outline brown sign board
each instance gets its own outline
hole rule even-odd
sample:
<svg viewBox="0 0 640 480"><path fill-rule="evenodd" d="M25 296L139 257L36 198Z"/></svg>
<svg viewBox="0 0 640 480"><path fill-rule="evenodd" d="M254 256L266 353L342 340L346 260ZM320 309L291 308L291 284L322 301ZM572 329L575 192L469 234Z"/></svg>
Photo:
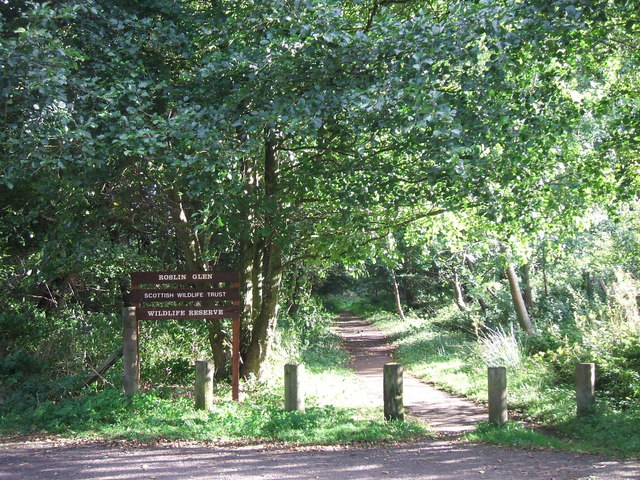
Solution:
<svg viewBox="0 0 640 480"><path fill-rule="evenodd" d="M146 320L183 319L214 319L233 318L239 316L239 309L235 306L216 306L212 307L190 306L188 307L166 307L144 308L136 308L136 318L139 320Z"/></svg>
<svg viewBox="0 0 640 480"><path fill-rule="evenodd" d="M160 271L158 272L135 272L131 274L132 285L151 284L176 283L182 284L203 283L238 283L240 280L240 275L238 271L213 271L209 272L197 271L173 272L166 272Z"/></svg>
<svg viewBox="0 0 640 480"><path fill-rule="evenodd" d="M129 359L125 361L125 391L128 395L138 390L140 373L139 364L139 347L137 333L127 336L127 332L138 332L139 320L186 319L232 319L232 397L234 401L239 401L241 311L240 302L240 275L238 271L192 271L172 272L159 271L155 272L135 272L131 274L132 288L129 301L137 306L126 311L135 311L135 315L122 313L125 324L123 331L123 351L130 353L123 356ZM185 306L179 305L139 308L141 303L146 304L160 302L183 302L193 301L201 306ZM162 284L177 284L178 288L149 288ZM127 391L127 378L137 378L136 382L131 383L132 387ZM229 288L219 288L221 283L234 284ZM194 284L209 284L207 285L194 285L191 289L186 286ZM139 285L150 285L142 290ZM234 305L223 304L230 300Z"/></svg>
<svg viewBox="0 0 640 480"><path fill-rule="evenodd" d="M239 288L219 288L215 289L143 289L133 290L129 296L130 303L150 302L160 302L201 301L214 301L218 302L227 300L232 301L240 300Z"/></svg>

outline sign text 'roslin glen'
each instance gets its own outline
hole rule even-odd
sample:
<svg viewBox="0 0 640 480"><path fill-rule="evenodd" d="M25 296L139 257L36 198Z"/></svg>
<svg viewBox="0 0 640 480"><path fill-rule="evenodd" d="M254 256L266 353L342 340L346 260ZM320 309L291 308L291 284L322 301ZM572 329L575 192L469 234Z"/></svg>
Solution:
<svg viewBox="0 0 640 480"><path fill-rule="evenodd" d="M192 273L190 274L162 274L158 275L158 281L185 281L194 280L192 281L201 280L214 280L214 274L210 273Z"/></svg>

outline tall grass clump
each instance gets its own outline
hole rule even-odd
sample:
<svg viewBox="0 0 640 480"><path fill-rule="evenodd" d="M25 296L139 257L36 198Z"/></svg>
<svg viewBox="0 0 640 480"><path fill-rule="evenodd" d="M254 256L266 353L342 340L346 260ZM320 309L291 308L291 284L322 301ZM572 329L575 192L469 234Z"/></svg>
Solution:
<svg viewBox="0 0 640 480"><path fill-rule="evenodd" d="M503 326L499 326L493 329L489 328L485 329L480 335L477 343L475 346L475 354L489 366L503 366L518 369L522 363L523 355L519 341L514 330L512 323L507 331Z"/></svg>

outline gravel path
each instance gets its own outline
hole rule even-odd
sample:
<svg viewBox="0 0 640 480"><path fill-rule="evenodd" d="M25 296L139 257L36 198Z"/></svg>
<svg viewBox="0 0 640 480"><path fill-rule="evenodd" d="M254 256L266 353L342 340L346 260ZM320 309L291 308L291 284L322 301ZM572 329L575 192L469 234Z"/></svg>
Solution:
<svg viewBox="0 0 640 480"><path fill-rule="evenodd" d="M329 448L217 447L194 444L176 444L161 446L140 446L94 443L77 444L59 440L0 442L0 480L50 480L54 479L113 480L187 480L304 479L359 480L380 478L426 480L507 480L520 479L535 480L640 479L640 462L619 460L598 456L546 451L518 450L477 445L447 438L466 430L485 415L477 406L456 398L451 398L405 376L406 405L411 414L432 423L441 437L434 440L424 440L410 444L369 448L333 447ZM380 332L356 318L343 316L337 325L352 356L353 364L361 376L362 387L371 392L372 401L379 401L381 396L381 365L390 360L391 350Z"/></svg>

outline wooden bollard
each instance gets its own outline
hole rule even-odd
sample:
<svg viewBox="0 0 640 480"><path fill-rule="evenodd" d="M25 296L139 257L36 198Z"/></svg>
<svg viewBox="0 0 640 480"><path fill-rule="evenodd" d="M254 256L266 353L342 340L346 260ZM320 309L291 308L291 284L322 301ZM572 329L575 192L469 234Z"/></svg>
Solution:
<svg viewBox="0 0 640 480"><path fill-rule="evenodd" d="M139 390L140 370L140 366L138 346L138 322L136 318L136 307L125 307L122 309L123 331L123 352L124 386L125 395L130 396L134 394Z"/></svg>
<svg viewBox="0 0 640 480"><path fill-rule="evenodd" d="M595 405L595 378L596 368L594 363L580 363L576 365L576 412L579 417L593 412L593 409Z"/></svg>
<svg viewBox="0 0 640 480"><path fill-rule="evenodd" d="M403 389L403 365L398 363L386 363L383 368L383 381L384 403L384 416L385 420L404 420Z"/></svg>
<svg viewBox="0 0 640 480"><path fill-rule="evenodd" d="M489 422L500 426L508 420L507 401L507 376L505 367L488 367L488 398Z"/></svg>
<svg viewBox="0 0 640 480"><path fill-rule="evenodd" d="M285 410L290 411L294 411L305 412L304 378L304 365L292 364L286 364L284 368L285 407Z"/></svg>
<svg viewBox="0 0 640 480"><path fill-rule="evenodd" d="M202 360L197 360L195 366L195 408L199 410L203 410L210 411L213 407L213 391L214 365L212 361Z"/></svg>

